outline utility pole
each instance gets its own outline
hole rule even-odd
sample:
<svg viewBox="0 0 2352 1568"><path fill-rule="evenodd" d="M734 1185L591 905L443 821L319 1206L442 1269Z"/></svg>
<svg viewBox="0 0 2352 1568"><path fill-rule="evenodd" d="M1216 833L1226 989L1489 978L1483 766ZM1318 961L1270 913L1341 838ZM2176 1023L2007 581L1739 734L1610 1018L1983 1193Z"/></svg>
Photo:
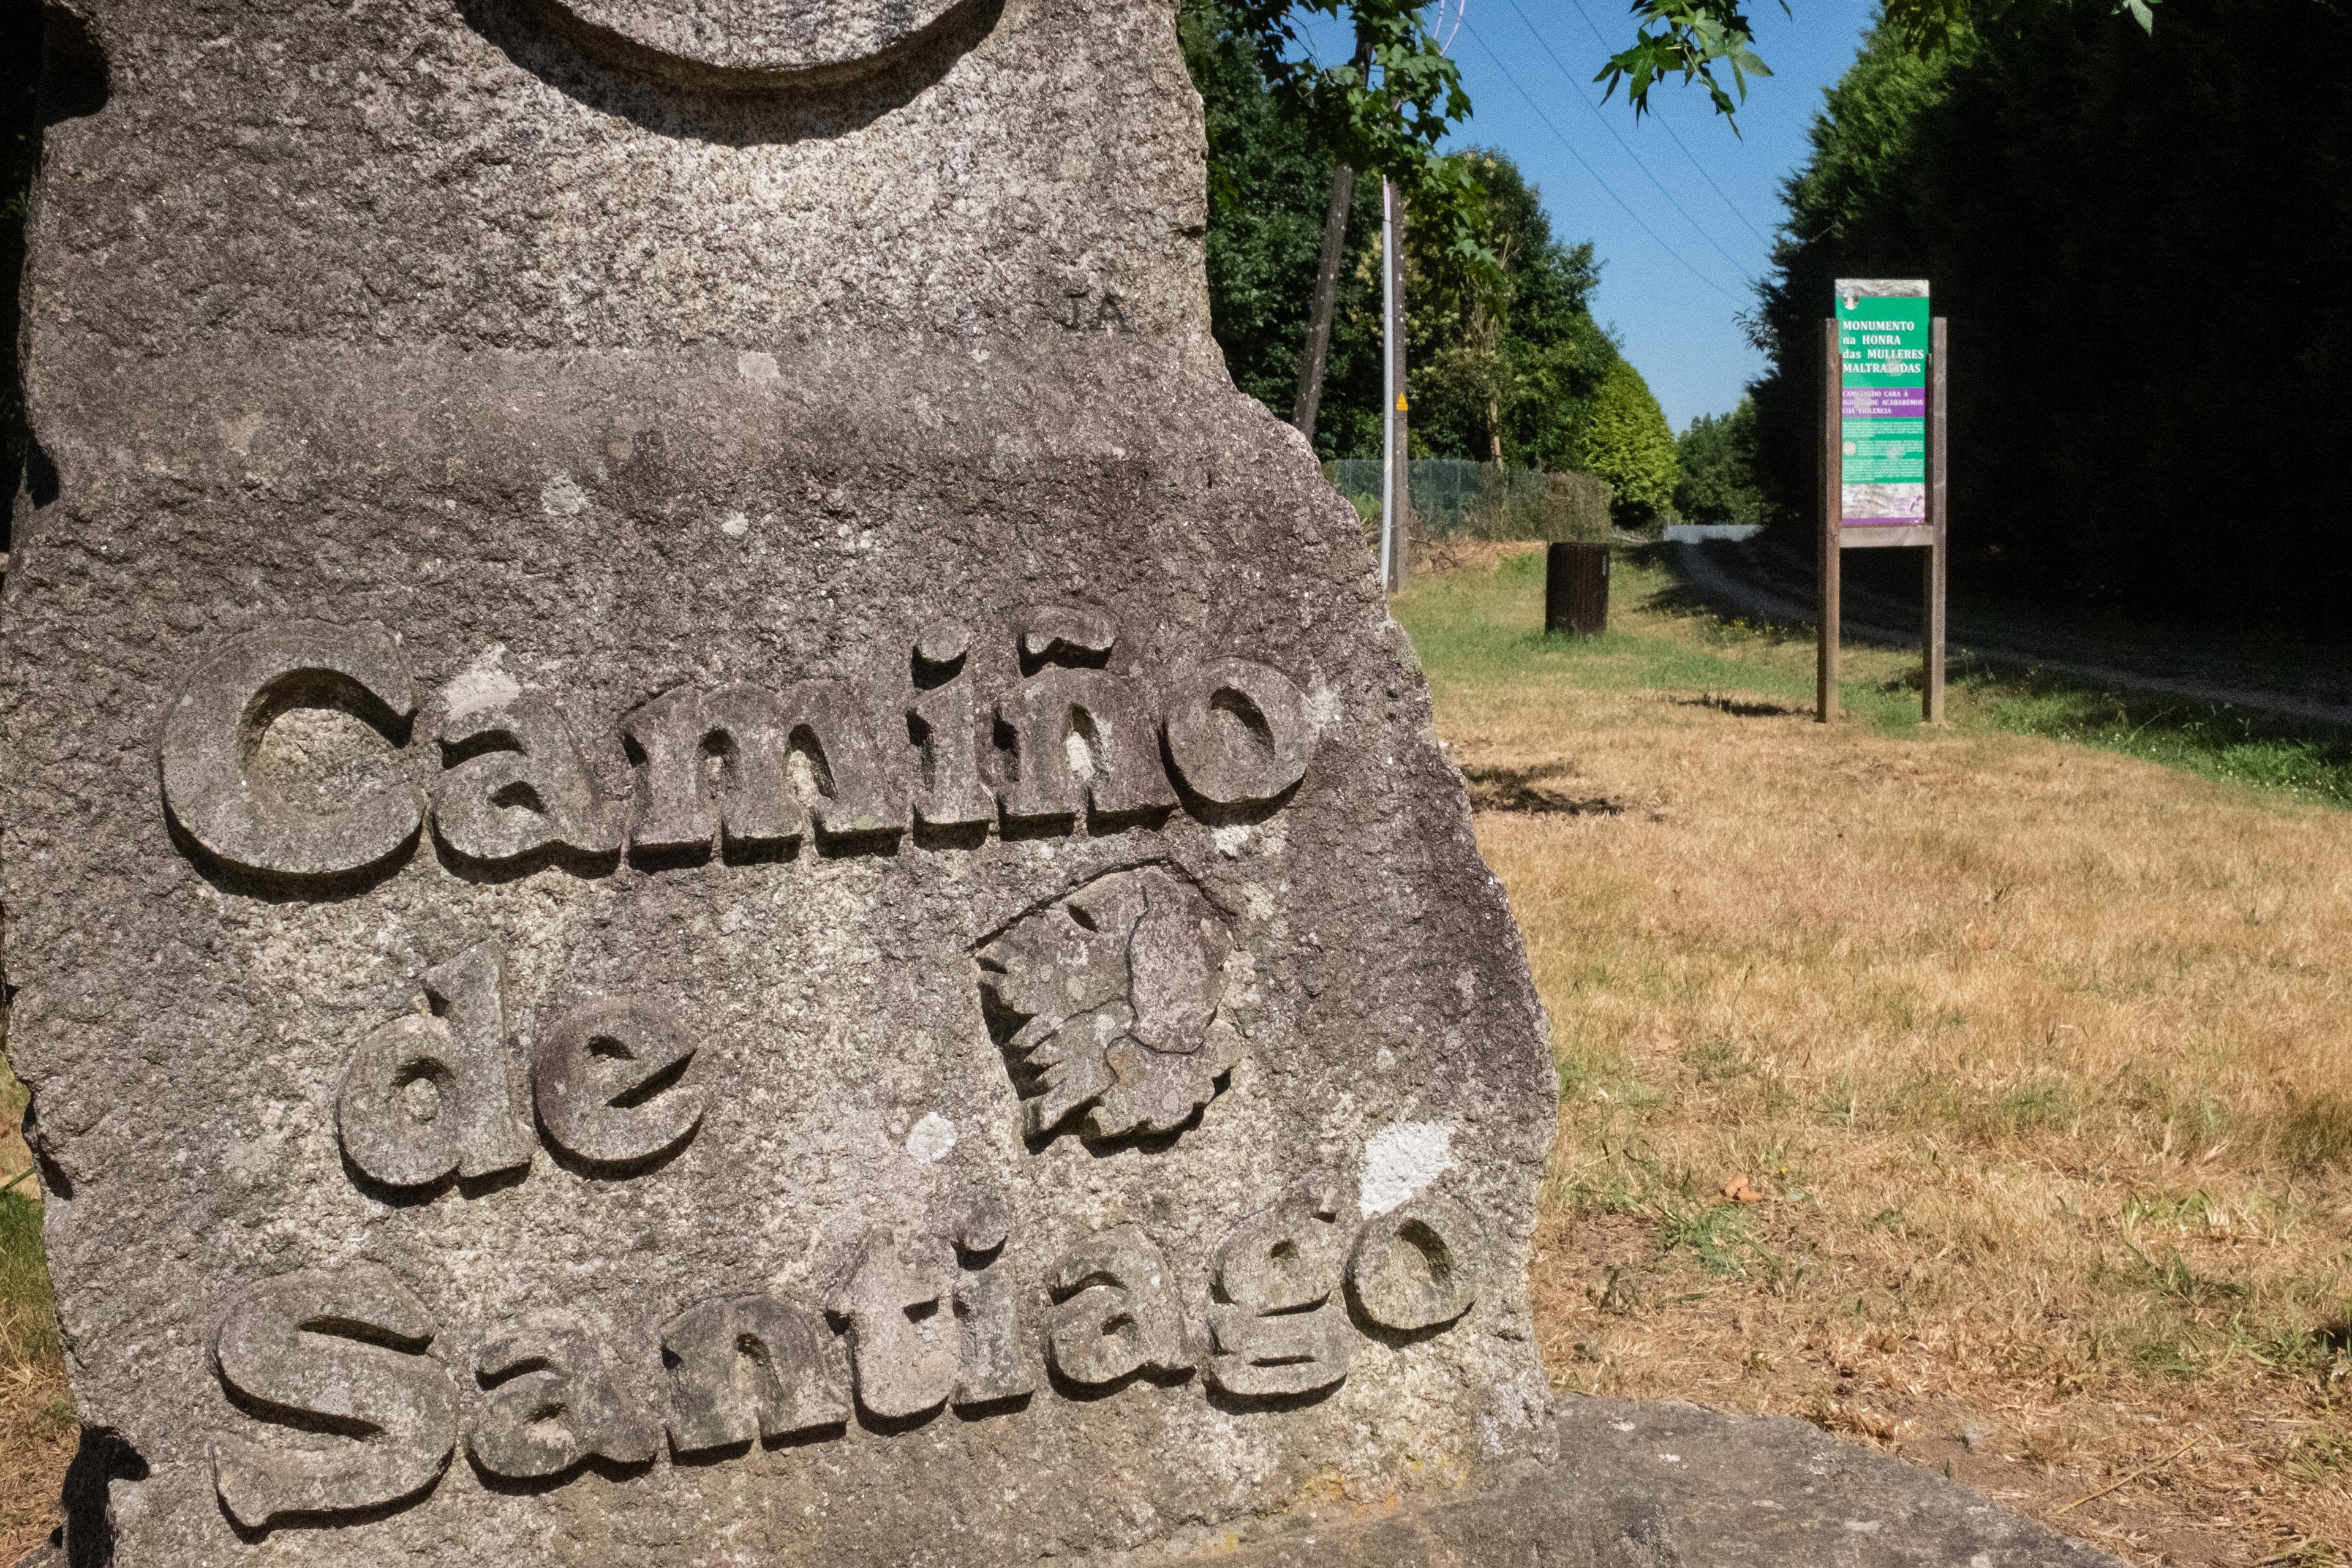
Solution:
<svg viewBox="0 0 2352 1568"><path fill-rule="evenodd" d="M1384 455L1382 577L1388 592L1402 593L1411 579L1407 522L1411 512L1409 458L1403 247L1403 216L1401 196L1392 180L1383 179L1383 265Z"/></svg>

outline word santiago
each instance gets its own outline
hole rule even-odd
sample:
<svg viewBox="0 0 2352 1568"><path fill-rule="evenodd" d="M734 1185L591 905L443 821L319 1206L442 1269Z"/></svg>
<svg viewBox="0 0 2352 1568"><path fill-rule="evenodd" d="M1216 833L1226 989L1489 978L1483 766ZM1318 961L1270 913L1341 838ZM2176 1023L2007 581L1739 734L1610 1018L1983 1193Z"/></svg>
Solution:
<svg viewBox="0 0 2352 1568"><path fill-rule="evenodd" d="M1164 1251L1139 1225L1118 1224L1083 1237L1033 1275L1013 1258L1010 1219L1001 1200L970 1199L940 1226L871 1234L837 1262L817 1301L770 1291L704 1300L667 1320L656 1335L667 1405L658 1415L629 1390L654 1378L654 1344L620 1362L581 1317L563 1310L540 1310L487 1333L461 1377L431 1351L441 1331L425 1304L382 1263L299 1270L252 1286L228 1309L211 1348L233 1423L213 1447L215 1491L232 1520L247 1531L351 1517L420 1500L438 1486L463 1436L476 1468L500 1482L560 1483L595 1463L642 1474L665 1447L682 1459L749 1452L756 1443L842 1437L856 1412L903 1431L951 1405L971 1419L1024 1410L1045 1380L1075 1397L1101 1397L1138 1381L1182 1382L1197 1369L1211 1387L1245 1404L1312 1396L1345 1380L1359 1332L1390 1340L1444 1331L1475 1304L1485 1245L1474 1219L1455 1202L1429 1194L1357 1223L1354 1183L1312 1178L1232 1229L1213 1258L1206 1298L1186 1304ZM340 1435L299 1448L253 1441L270 1426ZM460 1386L479 1390L461 1413Z"/></svg>

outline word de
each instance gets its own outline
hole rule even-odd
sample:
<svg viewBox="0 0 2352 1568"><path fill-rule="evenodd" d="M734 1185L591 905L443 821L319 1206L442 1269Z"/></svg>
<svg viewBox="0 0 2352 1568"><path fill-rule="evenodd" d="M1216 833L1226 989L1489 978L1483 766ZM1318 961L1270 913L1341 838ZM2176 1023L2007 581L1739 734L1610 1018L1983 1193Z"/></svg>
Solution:
<svg viewBox="0 0 2352 1568"><path fill-rule="evenodd" d="M502 1481L558 1481L594 1460L642 1470L661 1455L723 1457L762 1441L839 1438L860 1411L889 1431L907 1429L949 1407L979 1420L1023 1410L1043 1384L1096 1398L1141 1378L1173 1384L1198 1373L1213 1389L1244 1402L1314 1395L1342 1383L1362 1334L1398 1340L1449 1328L1475 1305L1484 1238L1460 1205L1431 1195L1356 1225L1353 1184L1318 1177L1235 1226L1213 1257L1206 1300L1187 1310L1162 1248L1138 1225L1119 1224L1082 1237L1031 1278L1017 1273L1004 1209L983 1199L940 1231L877 1231L847 1254L817 1300L772 1291L728 1296L690 1305L661 1324L651 1343L617 1354L571 1311L539 1310L487 1334L461 1377L432 1352L440 1331L425 1304L387 1268L373 1261L287 1274L248 1289L227 1310L213 1349L225 1392L248 1416L215 1445L215 1490L232 1519L257 1531L290 1519L333 1519L415 1501L436 1487L462 1440L476 1467ZM257 1440L268 1421L341 1436L297 1447ZM658 1409L630 1391L660 1388Z"/></svg>
<svg viewBox="0 0 2352 1568"><path fill-rule="evenodd" d="M244 635L199 668L164 723L158 751L163 805L184 843L219 866L284 886L318 890L395 867L430 828L443 851L465 868L515 874L553 863L587 875L612 868L625 849L657 866L710 852L792 855L806 842L893 852L909 828L970 847L995 826L1034 834L1149 826L1184 805L1202 816L1277 807L1300 783L1318 739L1304 694L1287 676L1265 665L1227 658L1170 673L1155 687L1108 668L1117 631L1087 611L1034 613L1017 640L1024 677L1012 689L984 701L966 668L971 638L960 625L934 626L911 647L908 689L887 693L840 679L811 679L772 688L741 681L677 688L625 714L605 743L625 758L634 781L630 798L607 795L585 752L550 699L531 694L449 718L435 739L443 763L428 791L402 781L328 805L288 798L254 768L268 727L292 708L338 708L364 721L405 755L420 701L394 637L381 626L296 621Z"/></svg>
<svg viewBox="0 0 2352 1568"><path fill-rule="evenodd" d="M337 1096L338 1131L345 1158L361 1174L386 1187L415 1189L456 1177L469 1182L529 1167L532 1154L528 1122L510 1089L500 949L487 940L426 971L422 983L428 1011L407 1014L370 1032L349 1058ZM537 1037L528 1068L537 1121L561 1153L599 1173L626 1173L681 1146L699 1129L707 1100L696 1072L696 1051L667 1010L644 999L625 998L591 1003L562 1014Z"/></svg>

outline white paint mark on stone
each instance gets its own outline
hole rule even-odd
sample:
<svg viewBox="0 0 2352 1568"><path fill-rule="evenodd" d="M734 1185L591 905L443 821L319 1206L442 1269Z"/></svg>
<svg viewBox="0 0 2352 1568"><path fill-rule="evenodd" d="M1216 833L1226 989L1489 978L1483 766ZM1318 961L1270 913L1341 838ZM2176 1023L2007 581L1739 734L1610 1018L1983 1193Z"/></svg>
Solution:
<svg viewBox="0 0 2352 1568"><path fill-rule="evenodd" d="M1612 1421L1608 1424L1615 1430L1622 1433L1631 1433L1637 1429L1634 1423L1626 1421Z"/></svg>
<svg viewBox="0 0 2352 1568"><path fill-rule="evenodd" d="M1881 1530L1883 1521L1855 1521L1850 1520L1843 1522L1843 1529L1850 1532L1861 1534L1875 1534Z"/></svg>
<svg viewBox="0 0 2352 1568"><path fill-rule="evenodd" d="M1663 1462L1678 1465L1683 1463L1682 1457L1677 1454L1661 1452L1657 1457Z"/></svg>
<svg viewBox="0 0 2352 1568"><path fill-rule="evenodd" d="M957 1142L958 1134L953 1122L934 1112L927 1112L915 1125L907 1140L905 1147L909 1155L920 1163L936 1163L950 1152Z"/></svg>
<svg viewBox="0 0 2352 1568"><path fill-rule="evenodd" d="M1450 1151L1452 1128L1433 1122L1401 1122L1382 1130L1368 1141L1361 1174L1360 1205L1363 1217L1369 1218L1398 1207L1423 1191L1454 1165Z"/></svg>
<svg viewBox="0 0 2352 1568"><path fill-rule="evenodd" d="M1992 1561L1989 1553L1978 1552L1970 1558L1969 1568L1993 1568Z"/></svg>
<svg viewBox="0 0 2352 1568"><path fill-rule="evenodd" d="M1318 682L1307 694L1307 712L1310 722L1318 733L1328 733L1338 728L1342 713L1342 704L1339 693L1327 683Z"/></svg>
<svg viewBox="0 0 2352 1568"><path fill-rule="evenodd" d="M448 716L452 719L504 707L521 694L520 684L502 668L507 648L502 643L490 645L465 669L445 686L442 694Z"/></svg>
<svg viewBox="0 0 2352 1568"><path fill-rule="evenodd" d="M720 525L721 531L730 537L740 538L748 532L751 525L747 514L741 511L735 511L728 514Z"/></svg>
<svg viewBox="0 0 2352 1568"><path fill-rule="evenodd" d="M1250 842L1251 827L1244 823L1219 826L1213 831L1213 839L1217 851L1227 858L1238 858Z"/></svg>
<svg viewBox="0 0 2352 1568"><path fill-rule="evenodd" d="M560 472L550 477L540 494L543 512L550 516L564 517L574 516L584 510L589 503L579 485L569 473Z"/></svg>
<svg viewBox="0 0 2352 1568"><path fill-rule="evenodd" d="M739 353L736 358L736 365L740 377L756 383L780 380L780 367L775 355L767 353L749 351Z"/></svg>

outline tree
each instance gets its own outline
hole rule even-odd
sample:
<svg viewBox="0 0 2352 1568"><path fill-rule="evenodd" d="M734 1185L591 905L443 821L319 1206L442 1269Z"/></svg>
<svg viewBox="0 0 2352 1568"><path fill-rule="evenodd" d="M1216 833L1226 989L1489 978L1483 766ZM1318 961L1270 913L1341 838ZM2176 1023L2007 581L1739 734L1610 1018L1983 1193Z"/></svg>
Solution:
<svg viewBox="0 0 2352 1568"><path fill-rule="evenodd" d="M1294 411L1303 345L1307 344L1333 156L1298 116L1288 111L1264 76L1255 45L1236 5L1219 0L1187 0L1180 15L1180 38L1205 109L1211 183L1206 252L1213 327L1236 385L1283 415ZM1378 447L1379 313L1375 265L1379 199L1377 186L1367 182L1351 193L1350 212L1336 276L1326 383L1328 403L1313 439L1319 451L1334 457Z"/></svg>
<svg viewBox="0 0 2352 1568"><path fill-rule="evenodd" d="M1621 522L1637 524L1649 521L1670 505L1679 473L1673 433L1643 376L1621 357L1612 364L1595 397L1579 439L1574 468L1609 481L1615 490Z"/></svg>
<svg viewBox="0 0 2352 1568"><path fill-rule="evenodd" d="M1592 319L1588 302L1599 278L1591 246L1558 241L1537 191L1507 155L1487 148L1454 155L1478 262L1420 225L1409 230L1407 258L1415 384L1414 454L1469 458L1559 470L1577 465L1586 420L1621 351ZM1206 109L1213 196L1206 247L1213 326L1236 384L1280 415L1294 394L1320 239L1319 192L1331 166L1266 84L1231 7L1193 0L1183 12L1181 38ZM1327 458L1376 451L1381 441L1381 337L1376 190L1367 184L1356 192L1348 243L1337 278L1328 392L1314 445Z"/></svg>
<svg viewBox="0 0 2352 1568"><path fill-rule="evenodd" d="M1429 26L1427 0L1187 0L1188 5L1214 10L1227 36L1244 37L1284 113L1306 131L1307 143L1333 159L1318 273L1296 377L1292 421L1314 441L1358 170L1371 172L1394 184L1422 226L1461 267L1494 267L1498 259L1481 244L1470 165L1439 153L1442 140L1472 111L1456 67ZM1738 0L1634 0L1637 37L1600 73L1612 93L1622 80L1639 116L1656 80L1674 72L1706 82L1714 106L1736 127L1737 102L1715 74L1723 66L1743 101L1748 76L1771 74L1753 46L1752 29ZM1488 392L1490 450L1499 455L1503 394L1494 321L1469 321L1475 340L1460 346L1461 363L1433 366L1439 385ZM1300 35L1303 17L1348 18L1357 46L1344 65L1323 66ZM2035 0L1887 0L1896 10L2026 4ZM2145 18L2150 0L2122 0Z"/></svg>
<svg viewBox="0 0 2352 1568"><path fill-rule="evenodd" d="M1757 423L1753 400L1745 397L1728 416L1698 416L1675 443L1680 478L1674 493L1674 509L1687 521L1708 525L1759 525L1766 520L1767 502L1754 478Z"/></svg>
<svg viewBox="0 0 2352 1568"><path fill-rule="evenodd" d="M1746 96L1748 76L1773 74L1753 48L1753 33L1741 0L1633 0L1638 30L1633 46L1610 58L1594 80L1607 84L1604 100L1622 83L1638 116L1647 109L1649 92L1657 81L1679 73L1685 82L1704 81L1715 109L1736 127L1736 110ZM1882 0L1881 30L1915 47L1937 47L1949 40L2026 23L2074 6L2074 0ZM2156 0L2116 0L2111 14L2128 14L2152 33ZM1730 75L1732 90L1727 90L1715 70L1719 65ZM1784 14L1790 12L1787 0L1779 0Z"/></svg>
<svg viewBox="0 0 2352 1568"><path fill-rule="evenodd" d="M1508 156L1496 149L1473 148L1461 154L1477 245L1492 265L1465 265L1455 252L1411 234L1408 243L1408 288L1417 305L1411 318L1411 358L1416 365L1413 432L1416 448L1426 453L1557 469L1571 466L1586 416L1620 352L1590 316L1589 298L1599 279L1591 245L1565 246L1557 240L1539 195Z"/></svg>
<svg viewBox="0 0 2352 1568"><path fill-rule="evenodd" d="M2352 87L2333 64L2352 43L2352 15L2309 0L2168 0L2153 35L2112 21L2102 5L2038 5L1927 48L1882 27L1827 100L1806 165L1785 189L1790 217L1755 326L1772 367L1756 387L1759 478L1793 517L1813 516L1821 321L1837 276L1928 277L1952 331L1953 570L1958 579L2129 608L2333 622L2352 550L2333 453L2352 448L2352 420L2334 381L2352 345L2352 302L2340 283L2341 258L2352 244Z"/></svg>
<svg viewBox="0 0 2352 1568"><path fill-rule="evenodd" d="M1316 433L1359 168L1395 184L1402 199L1417 202L1420 220L1470 254L1464 191L1436 148L1445 133L1471 112L1456 68L1430 29L1421 0L1221 0L1230 36L1245 36L1278 105L1332 161L1325 223L1293 402L1292 421L1311 442ZM1300 12L1350 16L1356 46L1345 66L1322 67L1297 33Z"/></svg>
<svg viewBox="0 0 2352 1568"><path fill-rule="evenodd" d="M1444 136L1469 117L1472 107L1456 66L1431 28L1426 0L1218 0L1256 58L1258 68L1284 115L1303 129L1310 144L1340 164L1391 180L1415 209L1416 221L1434 227L1466 259L1475 259L1476 245L1470 223L1469 195L1457 165L1439 151ZM1307 16L1348 19L1357 46L1344 64L1323 65L1307 47L1300 30Z"/></svg>

